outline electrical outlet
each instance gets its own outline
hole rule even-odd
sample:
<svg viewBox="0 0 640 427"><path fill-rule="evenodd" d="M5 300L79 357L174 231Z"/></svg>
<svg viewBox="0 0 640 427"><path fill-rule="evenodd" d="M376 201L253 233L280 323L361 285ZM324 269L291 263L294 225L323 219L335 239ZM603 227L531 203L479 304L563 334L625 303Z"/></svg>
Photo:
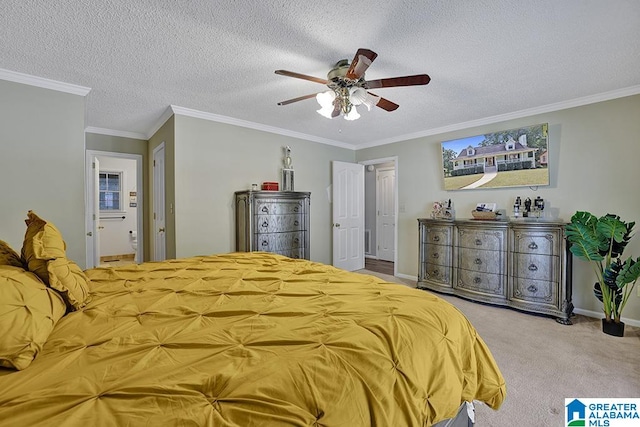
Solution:
<svg viewBox="0 0 640 427"><path fill-rule="evenodd" d="M399 213L405 213L406 211L406 209L405 204L399 204Z"/></svg>

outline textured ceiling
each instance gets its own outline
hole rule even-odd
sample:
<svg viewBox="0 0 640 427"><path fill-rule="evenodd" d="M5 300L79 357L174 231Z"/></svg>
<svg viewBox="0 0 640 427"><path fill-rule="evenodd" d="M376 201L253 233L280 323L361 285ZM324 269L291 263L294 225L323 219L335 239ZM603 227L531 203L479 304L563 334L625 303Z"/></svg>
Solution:
<svg viewBox="0 0 640 427"><path fill-rule="evenodd" d="M353 0L334 1L164 0L59 0L55 1L2 0L0 19L0 69L88 87L86 126L145 137L155 130L170 104L204 113L213 117L290 134L309 135L309 139L357 148L391 142L528 111L589 99L640 93L640 2L636 0L534 0L527 2L508 0L395 0L375 1ZM336 61L351 58L359 47L372 49L379 55L367 72L367 79L426 73L433 79L427 86L376 89L375 93L401 105L394 113L377 108L351 123L341 118L330 120L317 115L318 104L312 99L277 107L276 102L324 90L321 84L273 74L279 68L323 78Z"/></svg>

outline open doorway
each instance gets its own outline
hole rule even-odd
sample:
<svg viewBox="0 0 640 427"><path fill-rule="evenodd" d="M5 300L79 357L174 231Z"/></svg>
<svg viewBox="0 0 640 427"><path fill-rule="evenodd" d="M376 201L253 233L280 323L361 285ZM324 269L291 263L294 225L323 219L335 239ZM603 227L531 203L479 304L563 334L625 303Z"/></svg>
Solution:
<svg viewBox="0 0 640 427"><path fill-rule="evenodd" d="M365 167L365 240L364 244L365 254L365 269L385 274L395 275L397 259L396 251L397 241L397 156L388 158L376 159L361 162Z"/></svg>
<svg viewBox="0 0 640 427"><path fill-rule="evenodd" d="M143 246L143 211L142 156L138 154L118 153L86 150L86 190L87 268L99 266L138 263L144 261Z"/></svg>

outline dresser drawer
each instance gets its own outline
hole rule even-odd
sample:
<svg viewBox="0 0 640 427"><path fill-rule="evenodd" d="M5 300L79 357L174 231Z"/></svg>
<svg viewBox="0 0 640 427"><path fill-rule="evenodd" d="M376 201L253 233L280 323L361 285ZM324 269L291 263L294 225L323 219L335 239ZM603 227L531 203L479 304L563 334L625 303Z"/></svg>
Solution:
<svg viewBox="0 0 640 427"><path fill-rule="evenodd" d="M559 257L544 255L518 254L513 254L513 269L511 273L515 277L520 278L556 282L558 281L559 263Z"/></svg>
<svg viewBox="0 0 640 427"><path fill-rule="evenodd" d="M458 253L458 267L468 270L496 274L504 274L503 265L503 256L502 252L463 248L459 248Z"/></svg>
<svg viewBox="0 0 640 427"><path fill-rule="evenodd" d="M560 255L562 234L559 231L552 230L548 231L514 231L513 236L514 241L513 244L513 252L534 254L553 255L557 256Z"/></svg>
<svg viewBox="0 0 640 427"><path fill-rule="evenodd" d="M485 294L496 295L506 297L505 280L505 276L497 274L486 273L462 269L458 269L458 277L455 287Z"/></svg>
<svg viewBox="0 0 640 427"><path fill-rule="evenodd" d="M459 227L458 238L458 246L464 248L481 249L486 250L501 251L505 250L505 241L506 229L492 229L482 230L469 228Z"/></svg>
<svg viewBox="0 0 640 427"><path fill-rule="evenodd" d="M425 253L425 257L424 261L433 264L447 266L451 266L452 256L452 251L450 246L430 245L426 245Z"/></svg>
<svg viewBox="0 0 640 427"><path fill-rule="evenodd" d="M292 249L275 251L274 253L275 253L295 259L301 259L305 258L303 248L295 248L297 249Z"/></svg>
<svg viewBox="0 0 640 427"><path fill-rule="evenodd" d="M303 213L303 202L299 200L276 200L262 199L256 201L256 208L255 212L259 215L273 215L290 214Z"/></svg>
<svg viewBox="0 0 640 427"><path fill-rule="evenodd" d="M256 235L257 243L256 250L260 251L273 252L285 251L291 249L299 248L303 247L304 237L304 233L300 232L289 232L287 233L274 233L260 234Z"/></svg>
<svg viewBox="0 0 640 427"><path fill-rule="evenodd" d="M302 214L289 214L285 215L256 215L256 222L255 233L272 233L277 232L298 231L304 229L304 222Z"/></svg>
<svg viewBox="0 0 640 427"><path fill-rule="evenodd" d="M424 268L423 279L426 280L442 283L451 286L452 282L452 270L450 266L443 266L443 265L428 263L428 262L424 264Z"/></svg>
<svg viewBox="0 0 640 427"><path fill-rule="evenodd" d="M430 245L452 245L452 232L453 228L445 226L440 227L438 226L430 226L425 229L423 236L424 241L421 243L426 243Z"/></svg>
<svg viewBox="0 0 640 427"><path fill-rule="evenodd" d="M516 278L513 283L512 295L510 295L510 299L541 304L546 304L559 309L559 300L558 283L539 280Z"/></svg>

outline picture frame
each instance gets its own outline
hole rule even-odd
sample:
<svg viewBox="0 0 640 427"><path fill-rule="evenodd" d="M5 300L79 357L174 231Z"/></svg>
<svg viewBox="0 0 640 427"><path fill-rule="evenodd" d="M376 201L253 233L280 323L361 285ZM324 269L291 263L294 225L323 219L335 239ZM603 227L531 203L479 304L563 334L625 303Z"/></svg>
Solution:
<svg viewBox="0 0 640 427"><path fill-rule="evenodd" d="M443 180L445 190L463 190L514 187L536 187L549 185L548 122L524 127L505 130L441 142Z"/></svg>

